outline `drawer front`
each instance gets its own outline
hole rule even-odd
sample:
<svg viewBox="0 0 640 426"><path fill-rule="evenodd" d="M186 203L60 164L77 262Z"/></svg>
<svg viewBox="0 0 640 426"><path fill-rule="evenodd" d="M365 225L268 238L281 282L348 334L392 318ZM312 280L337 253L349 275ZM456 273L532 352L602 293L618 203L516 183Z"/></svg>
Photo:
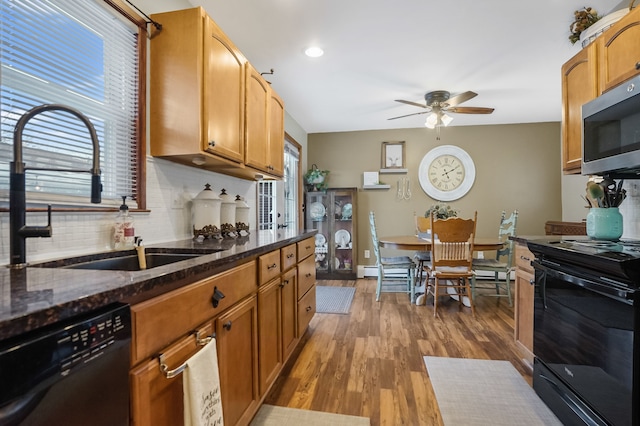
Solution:
<svg viewBox="0 0 640 426"><path fill-rule="evenodd" d="M316 282L316 278L315 259L312 257L307 257L306 259L299 263L298 270L298 299L302 298Z"/></svg>
<svg viewBox="0 0 640 426"><path fill-rule="evenodd" d="M298 303L298 337L302 336L316 311L316 296L315 285L302 297Z"/></svg>
<svg viewBox="0 0 640 426"><path fill-rule="evenodd" d="M293 244L288 246L281 249L281 259L282 271L286 271L297 264L296 245L297 244Z"/></svg>
<svg viewBox="0 0 640 426"><path fill-rule="evenodd" d="M261 285L266 283L276 277L280 275L282 269L281 268L280 250L276 250L272 252L258 257L259 271L259 282Z"/></svg>
<svg viewBox="0 0 640 426"><path fill-rule="evenodd" d="M199 325L222 312L247 296L257 291L257 273L256 262L250 262L230 270L170 292L131 307L133 328L132 345L132 366L140 361L155 354L178 338L188 334ZM217 289L219 300L215 308L212 299Z"/></svg>
<svg viewBox="0 0 640 426"><path fill-rule="evenodd" d="M533 273L533 268L530 263L534 258L534 256L527 246L518 242L515 246L516 247L515 252L516 260L515 258L517 268Z"/></svg>
<svg viewBox="0 0 640 426"><path fill-rule="evenodd" d="M297 256L299 261L309 256L315 252L315 236L310 238L306 239L297 243Z"/></svg>

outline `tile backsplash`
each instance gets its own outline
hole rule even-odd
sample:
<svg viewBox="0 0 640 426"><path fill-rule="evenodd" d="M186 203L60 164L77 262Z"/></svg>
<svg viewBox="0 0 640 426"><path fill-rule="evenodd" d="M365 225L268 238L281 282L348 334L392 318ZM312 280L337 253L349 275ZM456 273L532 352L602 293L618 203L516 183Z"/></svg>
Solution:
<svg viewBox="0 0 640 426"><path fill-rule="evenodd" d="M622 238L629 239L640 239L640 181L636 180L626 180L624 183L624 188L627 192L627 197L620 206L619 209L623 216L623 233Z"/></svg>
<svg viewBox="0 0 640 426"><path fill-rule="evenodd" d="M223 187L230 194L243 196L250 208L251 230L256 228L256 183L220 174L180 165L159 158L147 157L147 208L150 212L132 214L135 222L135 233L143 238L145 245L192 238L192 200L208 182L217 195ZM112 248L112 235L116 212L102 213L72 213L68 214L53 212L52 217L53 236L49 238L28 238L26 244L28 262L36 261L109 250ZM9 213L0 213L0 265L9 264ZM32 225L46 224L46 214L27 213L27 224Z"/></svg>

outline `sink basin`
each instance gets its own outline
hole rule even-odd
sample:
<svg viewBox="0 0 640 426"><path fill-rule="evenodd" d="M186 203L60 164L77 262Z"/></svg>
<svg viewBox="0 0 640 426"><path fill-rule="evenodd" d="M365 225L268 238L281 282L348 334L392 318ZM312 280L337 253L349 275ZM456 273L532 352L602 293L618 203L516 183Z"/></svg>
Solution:
<svg viewBox="0 0 640 426"><path fill-rule="evenodd" d="M125 256L95 260L64 266L67 269L84 269L107 270L135 271L140 270L138 256L136 254ZM201 256L201 254L182 254L160 253L146 253L146 269L148 269L190 259Z"/></svg>
<svg viewBox="0 0 640 426"><path fill-rule="evenodd" d="M44 268L54 268L77 269L100 270L135 271L140 270L137 252L134 250L128 250L119 252L110 252L51 261L31 265L29 266ZM191 259L215 252L220 250L191 251L183 249L147 249L145 253L146 263L146 269L149 269L186 260Z"/></svg>

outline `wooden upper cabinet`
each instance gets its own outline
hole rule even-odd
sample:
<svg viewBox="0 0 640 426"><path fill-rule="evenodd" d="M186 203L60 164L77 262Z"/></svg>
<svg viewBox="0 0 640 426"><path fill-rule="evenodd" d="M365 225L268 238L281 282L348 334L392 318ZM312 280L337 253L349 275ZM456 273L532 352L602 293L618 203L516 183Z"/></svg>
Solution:
<svg viewBox="0 0 640 426"><path fill-rule="evenodd" d="M582 153L581 142L582 116L581 109L583 104L595 98L598 93L596 58L597 45L591 44L582 50L562 66L562 157L563 173L568 174L579 174L581 170Z"/></svg>
<svg viewBox="0 0 640 426"><path fill-rule="evenodd" d="M268 173L269 169L269 102L271 89L266 81L260 74L251 64L246 63L246 109L245 138L245 164Z"/></svg>
<svg viewBox="0 0 640 426"><path fill-rule="evenodd" d="M244 161L244 76L246 60L240 52L200 7L189 9L152 15L154 20L164 25L162 31L156 34L151 41L150 78L150 139L151 154L192 165L194 159L204 167L211 168L240 164Z"/></svg>
<svg viewBox="0 0 640 426"><path fill-rule="evenodd" d="M246 70L245 160L246 165L275 176L281 177L284 173L284 104L269 84L251 64L247 63Z"/></svg>
<svg viewBox="0 0 640 426"><path fill-rule="evenodd" d="M637 7L623 17L597 39L600 93L604 92L614 87L640 73L640 8Z"/></svg>
<svg viewBox="0 0 640 426"><path fill-rule="evenodd" d="M245 68L246 60L239 51L212 20L207 16L204 49L204 59L203 92L204 100L203 125L206 130L206 137L203 141L203 150L240 162L244 161L244 134Z"/></svg>
<svg viewBox="0 0 640 426"><path fill-rule="evenodd" d="M272 89L270 96L270 110L269 133L269 163L271 167L271 173L277 176L284 176L284 109L285 111L284 103L280 97Z"/></svg>

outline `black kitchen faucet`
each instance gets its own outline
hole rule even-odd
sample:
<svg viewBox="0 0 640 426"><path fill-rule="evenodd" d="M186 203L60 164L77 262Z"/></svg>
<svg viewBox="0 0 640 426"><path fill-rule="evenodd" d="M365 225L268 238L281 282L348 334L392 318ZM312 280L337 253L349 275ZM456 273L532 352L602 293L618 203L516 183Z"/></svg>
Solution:
<svg viewBox="0 0 640 426"><path fill-rule="evenodd" d="M61 104L45 104L33 108L20 117L14 129L13 146L14 155L10 167L10 268L21 268L26 266L26 238L33 237L51 237L52 233L51 220L51 205L48 206L48 224L44 226L26 226L26 217L25 170L58 171L92 173L91 190L91 203L100 203L102 187L100 179L100 151L98 138L94 127L87 117L75 109ZM22 136L23 130L29 120L42 112L57 110L67 112L77 117L85 124L89 131L93 146L93 161L91 170L26 167L22 157Z"/></svg>

